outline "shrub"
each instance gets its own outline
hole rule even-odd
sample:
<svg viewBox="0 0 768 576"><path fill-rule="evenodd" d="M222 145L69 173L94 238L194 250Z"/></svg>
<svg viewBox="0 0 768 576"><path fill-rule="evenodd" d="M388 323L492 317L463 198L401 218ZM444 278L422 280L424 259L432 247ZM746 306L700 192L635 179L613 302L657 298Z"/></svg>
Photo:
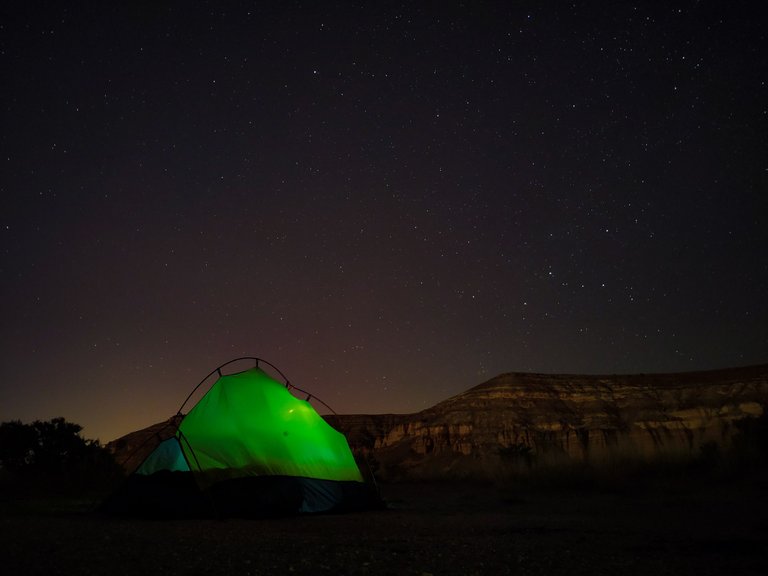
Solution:
<svg viewBox="0 0 768 576"><path fill-rule="evenodd" d="M36 421L30 424L24 424L18 421L0 423L0 483L6 493L31 495L40 493L51 494L73 493L109 489L122 473L110 453L95 440L84 439L80 434L82 427L63 418L55 418L48 421Z"/></svg>

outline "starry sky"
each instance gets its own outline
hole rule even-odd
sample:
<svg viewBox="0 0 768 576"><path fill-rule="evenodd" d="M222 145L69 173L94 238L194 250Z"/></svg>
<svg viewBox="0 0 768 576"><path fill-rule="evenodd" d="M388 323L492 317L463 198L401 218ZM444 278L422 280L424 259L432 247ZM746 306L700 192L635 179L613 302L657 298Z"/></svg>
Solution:
<svg viewBox="0 0 768 576"><path fill-rule="evenodd" d="M15 3L0 13L0 63L2 112L0 198L2 305L0 376L0 420L64 417L84 426L84 436L105 441L172 416L193 386L215 367L237 356L258 355L277 365L293 383L314 393L341 413L416 412L503 372L638 373L698 370L768 362L768 103L765 29L757 2L584 3L548 2L159 2Z"/></svg>

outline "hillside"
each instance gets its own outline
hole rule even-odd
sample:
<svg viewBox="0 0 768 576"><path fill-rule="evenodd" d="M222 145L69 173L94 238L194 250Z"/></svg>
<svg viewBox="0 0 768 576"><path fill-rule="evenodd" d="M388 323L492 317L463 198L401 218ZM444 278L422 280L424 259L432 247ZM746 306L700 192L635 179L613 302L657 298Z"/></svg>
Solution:
<svg viewBox="0 0 768 576"><path fill-rule="evenodd" d="M761 416L768 405L768 365L695 373L596 376L505 373L421 412L407 415L343 415L326 417L338 429L345 433L354 452L366 455L382 477L390 479L464 477L490 478L527 467L586 461L600 466L617 460L689 457L699 455L702 444L713 443L726 448L737 428L735 423L745 418Z"/></svg>

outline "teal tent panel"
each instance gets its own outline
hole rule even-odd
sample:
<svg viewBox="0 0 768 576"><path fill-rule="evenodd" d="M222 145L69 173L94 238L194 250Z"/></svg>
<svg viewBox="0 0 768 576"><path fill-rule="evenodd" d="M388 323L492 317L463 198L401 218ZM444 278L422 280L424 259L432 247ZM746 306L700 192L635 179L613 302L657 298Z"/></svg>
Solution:
<svg viewBox="0 0 768 576"><path fill-rule="evenodd" d="M162 470L188 472L190 469L180 447L178 440L174 437L161 442L136 471L136 474L143 475L149 475Z"/></svg>

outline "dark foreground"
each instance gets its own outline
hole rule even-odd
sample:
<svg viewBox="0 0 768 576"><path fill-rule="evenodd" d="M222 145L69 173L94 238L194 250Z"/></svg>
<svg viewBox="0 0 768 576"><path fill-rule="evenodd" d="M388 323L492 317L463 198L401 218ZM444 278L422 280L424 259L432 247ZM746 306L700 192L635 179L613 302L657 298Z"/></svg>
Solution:
<svg viewBox="0 0 768 576"><path fill-rule="evenodd" d="M38 575L68 574L209 574L213 575L282 574L408 574L412 575L533 574L599 575L634 574L758 575L768 573L768 507L764 480L740 481L690 488L683 485L628 491L585 489L516 489L468 484L419 484L382 486L382 492L391 509L364 513L258 520L146 521L105 517L59 505L4 503L0 509L0 534L3 573Z"/></svg>

